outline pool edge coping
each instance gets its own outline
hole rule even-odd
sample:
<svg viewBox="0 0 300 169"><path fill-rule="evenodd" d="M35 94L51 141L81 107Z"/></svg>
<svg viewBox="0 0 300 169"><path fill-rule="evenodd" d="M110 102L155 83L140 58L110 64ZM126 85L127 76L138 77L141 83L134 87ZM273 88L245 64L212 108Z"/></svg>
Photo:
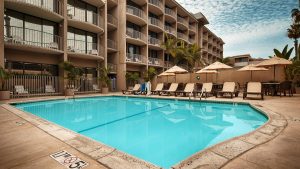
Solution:
<svg viewBox="0 0 300 169"><path fill-rule="evenodd" d="M207 102L233 104L235 103L248 105L266 116L268 120L265 124L254 130L246 134L232 138L214 145L205 149L195 153L187 158L172 166L173 169L186 168L192 168L202 166L210 166L216 168L221 168L234 159L248 151L273 139L281 133L286 127L288 123L285 117L279 113L273 111L258 103L253 104L247 101L215 100L202 100ZM58 139L84 154L97 161L101 164L109 168L117 168L120 166L128 166L131 168L162 168L151 163L138 158L99 142L68 129L34 115L21 110L11 105L15 103L36 102L50 100L60 100L65 98L42 98L26 101L14 101L3 104L0 106L27 121L48 134ZM158 99L181 100L187 101L187 98L175 98L151 96L146 98ZM125 96L139 98L144 96L125 95L116 94L102 95L103 96ZM81 96L75 98L102 97L101 96ZM114 160L117 160L119 166L115 166ZM199 102L199 100L192 99L191 101Z"/></svg>

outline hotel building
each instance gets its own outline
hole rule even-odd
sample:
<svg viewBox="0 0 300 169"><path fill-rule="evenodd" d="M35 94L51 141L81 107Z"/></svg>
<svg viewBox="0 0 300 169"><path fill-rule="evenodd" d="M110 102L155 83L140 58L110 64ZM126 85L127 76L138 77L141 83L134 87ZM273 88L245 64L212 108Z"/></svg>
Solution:
<svg viewBox="0 0 300 169"><path fill-rule="evenodd" d="M206 18L200 13L194 15L190 13L174 0L59 0L1 0L0 4L1 22L0 29L0 65L20 76L28 78L45 77L50 78L51 83L55 83L56 90L63 91L66 82L63 77L64 73L58 65L64 61L69 61L84 70L84 77L78 82L79 92L87 92L93 90L92 85L97 83L98 67L110 67L110 76L113 80L113 90L126 89L126 72L138 72L141 76L150 67L154 67L159 73L174 65L172 58L168 58L160 45L165 39L165 34L178 38L189 44L195 43L202 47L202 55L207 62L211 63L223 58L223 41L204 26L209 23ZM27 82L24 80L11 82L11 86ZM49 77L58 77L53 79Z"/></svg>

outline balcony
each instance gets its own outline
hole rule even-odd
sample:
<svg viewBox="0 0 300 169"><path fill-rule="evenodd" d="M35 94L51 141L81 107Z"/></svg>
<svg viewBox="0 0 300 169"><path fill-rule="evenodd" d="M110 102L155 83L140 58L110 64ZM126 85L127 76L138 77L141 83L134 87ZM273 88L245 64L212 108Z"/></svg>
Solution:
<svg viewBox="0 0 300 169"><path fill-rule="evenodd" d="M147 24L146 19L147 21L146 15L144 11L138 8L128 5L127 4L126 13L127 20L138 25L142 26Z"/></svg>
<svg viewBox="0 0 300 169"><path fill-rule="evenodd" d="M4 26L4 38L5 48L9 48L17 50L29 51L42 53L59 54L63 53L62 48L62 37L53 34L40 31L26 28L11 26Z"/></svg>
<svg viewBox="0 0 300 169"><path fill-rule="evenodd" d="M188 40L188 36L182 33L178 32L177 33L177 38L178 38L187 42L190 42Z"/></svg>
<svg viewBox="0 0 300 169"><path fill-rule="evenodd" d="M161 40L154 38L149 36L148 38L148 42L149 48L156 49L157 50L161 50L162 49L161 46L161 42L162 44Z"/></svg>
<svg viewBox="0 0 300 169"><path fill-rule="evenodd" d="M195 42L195 39L189 38L189 42L192 44L196 43Z"/></svg>
<svg viewBox="0 0 300 169"><path fill-rule="evenodd" d="M161 59L149 57L148 60L148 65L150 66L154 66L163 67L163 61Z"/></svg>
<svg viewBox="0 0 300 169"><path fill-rule="evenodd" d="M170 26L165 25L165 30L167 33L172 35L176 37L176 32L175 28L174 28Z"/></svg>
<svg viewBox="0 0 300 169"><path fill-rule="evenodd" d="M5 8L13 9L14 10L31 15L40 17L41 18L56 22L59 22L63 20L63 2L60 0L46 1L46 3L42 3L42 1L34 0L4 0L5 2L4 4Z"/></svg>
<svg viewBox="0 0 300 169"><path fill-rule="evenodd" d="M117 29L118 22L117 18L110 14L107 14L107 20L108 26L107 24L108 30L112 30Z"/></svg>
<svg viewBox="0 0 300 169"><path fill-rule="evenodd" d="M107 3L107 8L110 9L111 9L116 6L118 5L118 0L107 0L106 5Z"/></svg>
<svg viewBox="0 0 300 169"><path fill-rule="evenodd" d="M108 73L113 74L117 74L117 65L112 63L107 63L107 68L111 71Z"/></svg>
<svg viewBox="0 0 300 169"><path fill-rule="evenodd" d="M154 13L159 15L163 14L163 3L159 0L149 0L149 7L148 5L149 11L150 11Z"/></svg>
<svg viewBox="0 0 300 169"><path fill-rule="evenodd" d="M68 26L69 26L80 29L95 33L102 33L104 32L103 25L102 21L100 21L100 18L98 13L95 13L91 11L77 10L75 11L74 7L70 5L68 5L67 16L68 14Z"/></svg>
<svg viewBox="0 0 300 169"><path fill-rule="evenodd" d="M116 52L117 50L117 44L114 40L108 39L107 40L107 46L109 54L111 52Z"/></svg>
<svg viewBox="0 0 300 169"><path fill-rule="evenodd" d="M163 31L163 23L158 19L153 17L149 17L148 21L149 23L149 29L153 31L158 33Z"/></svg>
<svg viewBox="0 0 300 169"><path fill-rule="evenodd" d="M172 22L176 22L176 12L173 10L169 8L165 8L165 20L168 21L172 23Z"/></svg>
<svg viewBox="0 0 300 169"><path fill-rule="evenodd" d="M146 35L141 32L135 30L130 28L128 28L126 29L127 41L129 42L136 45L146 45Z"/></svg>
<svg viewBox="0 0 300 169"><path fill-rule="evenodd" d="M105 4L103 0L81 0L87 3L97 7L101 7Z"/></svg>
<svg viewBox="0 0 300 169"><path fill-rule="evenodd" d="M194 34L196 33L196 26L194 25L189 24L189 30L191 35L191 31L193 35Z"/></svg>
<svg viewBox="0 0 300 169"><path fill-rule="evenodd" d="M99 55L98 44L96 43L83 41L81 40L68 39L67 41L67 45L68 55L72 57L87 59L97 60L101 60L105 59L103 57Z"/></svg>
<svg viewBox="0 0 300 169"><path fill-rule="evenodd" d="M126 61L127 63L140 64L146 65L147 62L146 61L145 57L143 55L137 54L127 53L126 56Z"/></svg>
<svg viewBox="0 0 300 169"><path fill-rule="evenodd" d="M179 29L184 30L188 29L188 24L189 26L187 19L183 18L184 17L177 16L177 20L178 26Z"/></svg>

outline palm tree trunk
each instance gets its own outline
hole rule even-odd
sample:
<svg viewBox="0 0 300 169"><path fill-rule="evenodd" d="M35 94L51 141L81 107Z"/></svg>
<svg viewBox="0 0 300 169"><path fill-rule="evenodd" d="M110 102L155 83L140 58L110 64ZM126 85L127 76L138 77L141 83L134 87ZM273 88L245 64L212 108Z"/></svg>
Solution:
<svg viewBox="0 0 300 169"><path fill-rule="evenodd" d="M294 40L295 50L295 57L298 61L299 60L299 56L298 51L299 50L298 47L298 40L296 39Z"/></svg>

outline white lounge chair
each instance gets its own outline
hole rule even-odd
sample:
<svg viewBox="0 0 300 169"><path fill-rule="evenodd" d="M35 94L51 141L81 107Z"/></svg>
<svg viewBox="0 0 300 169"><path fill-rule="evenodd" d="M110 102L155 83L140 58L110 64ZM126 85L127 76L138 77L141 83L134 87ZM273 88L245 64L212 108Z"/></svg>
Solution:
<svg viewBox="0 0 300 169"><path fill-rule="evenodd" d="M244 90L243 99L244 99L248 97L248 94L253 95L260 95L262 100L264 99L264 94L262 90L262 84L259 82L248 82L247 85L247 87L245 91Z"/></svg>
<svg viewBox="0 0 300 169"><path fill-rule="evenodd" d="M55 93L55 90L53 86L51 85L46 85L45 88L45 93Z"/></svg>
<svg viewBox="0 0 300 169"><path fill-rule="evenodd" d="M172 83L168 90L163 90L158 94L160 95L167 94L168 95L172 95L170 94L175 93L178 87L178 83Z"/></svg>
<svg viewBox="0 0 300 169"><path fill-rule="evenodd" d="M156 90L151 91L152 94L159 94L159 91L160 93L163 89L164 85L163 83L158 83L155 89Z"/></svg>
<svg viewBox="0 0 300 169"><path fill-rule="evenodd" d="M193 93L195 85L194 83L187 83L183 91L176 91L175 94L176 97L179 93L180 96L180 94L184 94L184 96L187 96L187 94Z"/></svg>
<svg viewBox="0 0 300 169"><path fill-rule="evenodd" d="M29 94L28 90L24 89L24 86L22 85L15 85L15 93L18 95L28 95Z"/></svg>
<svg viewBox="0 0 300 169"><path fill-rule="evenodd" d="M123 95L124 94L128 93L131 94L135 94L139 92L141 87L141 85L139 84L134 84L136 85L132 88L134 89L122 90Z"/></svg>
<svg viewBox="0 0 300 169"><path fill-rule="evenodd" d="M101 91L101 90L97 84L93 84L93 90L96 91Z"/></svg>
<svg viewBox="0 0 300 169"><path fill-rule="evenodd" d="M218 97L218 95L223 96L225 94L229 94L231 97L232 99L235 93L236 94L235 88L236 86L235 82L225 82L223 85L222 91L218 91L216 94L216 97Z"/></svg>
<svg viewBox="0 0 300 169"><path fill-rule="evenodd" d="M202 87L200 91L195 91L194 94L196 98L198 95L199 94L203 94L199 96L201 97L203 96L208 97L209 94L212 94L213 84L211 83L203 83Z"/></svg>

